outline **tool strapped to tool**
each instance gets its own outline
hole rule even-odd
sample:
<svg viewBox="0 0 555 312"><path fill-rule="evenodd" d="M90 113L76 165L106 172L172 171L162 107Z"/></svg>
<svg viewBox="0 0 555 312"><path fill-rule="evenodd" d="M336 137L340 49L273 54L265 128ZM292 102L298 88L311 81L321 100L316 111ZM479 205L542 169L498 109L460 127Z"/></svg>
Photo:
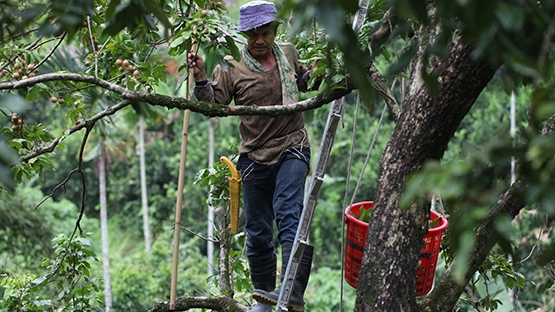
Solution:
<svg viewBox="0 0 555 312"><path fill-rule="evenodd" d="M229 179L230 201L231 230L231 234L238 234L239 213L240 199L241 185L241 181L240 174L231 160L224 156L223 155L220 159L221 162L227 165L231 173L231 177Z"/></svg>

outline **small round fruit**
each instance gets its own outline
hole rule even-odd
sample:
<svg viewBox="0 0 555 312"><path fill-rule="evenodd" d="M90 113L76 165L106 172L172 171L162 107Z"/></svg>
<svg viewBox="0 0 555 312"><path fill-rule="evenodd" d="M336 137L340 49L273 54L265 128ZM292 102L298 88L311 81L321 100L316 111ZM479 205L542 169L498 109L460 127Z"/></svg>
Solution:
<svg viewBox="0 0 555 312"><path fill-rule="evenodd" d="M65 102L64 98L60 98L58 101L59 104L63 105Z"/></svg>
<svg viewBox="0 0 555 312"><path fill-rule="evenodd" d="M127 65L126 69L131 72L132 71L134 70L134 67L131 65Z"/></svg>
<svg viewBox="0 0 555 312"><path fill-rule="evenodd" d="M16 122L19 126L20 125L23 123L23 120L19 118L18 118Z"/></svg>
<svg viewBox="0 0 555 312"><path fill-rule="evenodd" d="M119 59L117 59L115 63L116 65L121 66L123 64L123 60Z"/></svg>
<svg viewBox="0 0 555 312"><path fill-rule="evenodd" d="M15 69L20 69L21 68L21 64L19 63L15 63L14 66Z"/></svg>
<svg viewBox="0 0 555 312"><path fill-rule="evenodd" d="M50 99L52 103L54 103L58 102L58 101L57 97L53 96L54 97L50 97L52 98Z"/></svg>
<svg viewBox="0 0 555 312"><path fill-rule="evenodd" d="M124 72L125 70L126 69L122 66L120 66L118 70L121 72Z"/></svg>
<svg viewBox="0 0 555 312"><path fill-rule="evenodd" d="M92 63L88 60L85 60L84 65L86 66L88 66Z"/></svg>
<svg viewBox="0 0 555 312"><path fill-rule="evenodd" d="M20 118L16 115L12 115L12 119L11 117L12 123L17 123L17 122L19 119Z"/></svg>
<svg viewBox="0 0 555 312"><path fill-rule="evenodd" d="M131 63L127 60L123 60L122 64L125 68L126 67Z"/></svg>
<svg viewBox="0 0 555 312"><path fill-rule="evenodd" d="M82 24L83 27L87 27L88 25L87 21L83 21Z"/></svg>
<svg viewBox="0 0 555 312"><path fill-rule="evenodd" d="M20 129L20 126L16 125L13 125L12 128L12 130L16 131Z"/></svg>
<svg viewBox="0 0 555 312"><path fill-rule="evenodd" d="M20 73L18 72L14 72L12 75L13 78L15 79L19 79L20 75Z"/></svg>
<svg viewBox="0 0 555 312"><path fill-rule="evenodd" d="M140 76L141 75L140 71L136 70L133 72L133 76L136 77Z"/></svg>
<svg viewBox="0 0 555 312"><path fill-rule="evenodd" d="M208 10L204 9L204 11L203 9L201 13L202 15L204 17L208 15Z"/></svg>
<svg viewBox="0 0 555 312"><path fill-rule="evenodd" d="M28 65L27 66L27 70L32 71L34 69L35 65L34 64L30 64Z"/></svg>
<svg viewBox="0 0 555 312"><path fill-rule="evenodd" d="M76 121L75 119L75 124L78 125L82 122L78 119Z"/></svg>
<svg viewBox="0 0 555 312"><path fill-rule="evenodd" d="M29 72L29 76L28 74L29 78L35 77L35 73L31 72L30 74Z"/></svg>
<svg viewBox="0 0 555 312"><path fill-rule="evenodd" d="M25 75L21 77L21 80L29 79L27 78L29 77Z"/></svg>

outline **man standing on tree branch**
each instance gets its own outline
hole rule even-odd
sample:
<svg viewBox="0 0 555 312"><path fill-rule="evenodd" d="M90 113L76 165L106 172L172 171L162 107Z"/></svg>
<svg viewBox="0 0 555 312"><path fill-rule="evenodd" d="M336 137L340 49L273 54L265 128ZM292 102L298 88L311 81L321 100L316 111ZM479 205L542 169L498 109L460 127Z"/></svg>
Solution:
<svg viewBox="0 0 555 312"><path fill-rule="evenodd" d="M254 289L253 296L258 302L250 312L269 312L273 310L271 305L277 305L280 289L275 290L277 259L273 242L275 221L278 230L277 237L282 247L282 280L285 273L303 207L305 181L309 171L310 157L310 145L302 114L298 112L293 114L274 117L262 116L241 116L240 131L242 142L237 166L241 173L247 236L247 255ZM277 18L277 11L273 3L262 1L253 1L241 6L238 30L244 33L248 39L247 45L242 48L240 62L227 58L233 64L225 71L218 65L215 69L211 80L207 79L203 60L197 53L189 53L188 64L194 68L193 73L196 84L194 91L198 100L228 105L233 99L236 105L276 106L298 103L298 91L306 91L311 72L299 65L299 55L294 46L288 43L275 43L278 26L283 22ZM293 311L304 311L303 297L309 278L312 262L313 246L306 246L301 260L288 308Z"/></svg>

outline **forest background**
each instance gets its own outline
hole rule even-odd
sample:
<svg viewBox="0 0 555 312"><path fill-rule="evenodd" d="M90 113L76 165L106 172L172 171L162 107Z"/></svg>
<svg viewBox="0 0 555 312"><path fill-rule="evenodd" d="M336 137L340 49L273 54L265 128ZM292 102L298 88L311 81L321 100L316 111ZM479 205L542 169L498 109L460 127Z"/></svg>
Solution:
<svg viewBox="0 0 555 312"><path fill-rule="evenodd" d="M81 228L83 236L78 249L90 256L82 268L91 288L83 287L80 291L88 293L90 307L105 308L106 288L102 287L105 267L96 255L103 254L99 216L101 192L98 175L106 167L110 288L110 309L117 311L143 311L169 297L172 257L173 224L181 147L182 111L160 108L145 110L145 145L150 241L145 240L141 194L138 148L139 116L129 107L119 114L109 117L100 127L101 131L92 133L83 152L83 177L74 176L60 189L55 189L79 163L78 154L84 133L68 136L52 155L50 164L39 175L16 172L19 183L13 192L0 191L0 251L4 301L0 301L0 308L9 309L9 292L18 282L48 276L50 259L56 260L75 227L83 202L85 207ZM373 93L373 102L363 103L357 113L358 96L356 92L345 97L346 105L329 160L325 180L311 228L311 242L317 250L306 300L308 311L338 311L341 305L346 312L354 310L355 290L341 281L344 205L351 201L354 186L358 188L355 201L373 200L380 159L394 126L394 118L387 113L378 130L379 119L384 100L378 93ZM215 156L234 157L239 141L237 116L212 119L192 112L188 137L187 162L181 226L186 229L181 237L178 294L195 296L217 294L218 282L208 262L207 228L212 225L207 220L209 190L203 175L213 160L209 160L211 122L214 126ZM555 307L553 292L553 264L538 266L527 256L552 244L551 231L541 213L531 209L521 214L510 233L515 250L522 261L509 266L502 253L492 253L484 265L484 275L476 274L477 297L487 298L486 310L513 311L517 307L527 310L539 308L552 311ZM493 79L462 122L442 160L448 163L481 153L484 146L495 144L497 139L509 135L511 95L515 96L517 122L525 120L532 89L522 86L513 94L506 84L501 70ZM55 109L66 96L62 86L55 95L57 101L47 98L28 103L4 101L4 107L27 107L17 111L27 125L48 125L48 133L58 133L67 128L67 110ZM167 49L160 48L152 53L166 64L165 78L158 81L155 90L160 94L184 96L182 63L185 57L169 58ZM252 304L244 251L244 236L234 237L234 265L236 297L247 305ZM86 68L87 52L69 47L55 52L45 63L41 70L54 72L59 68L73 68L77 71ZM326 106L303 113L313 146L319 145L329 108ZM63 298L64 283L29 294L30 298L46 298L49 292ZM294 38L308 65L311 51L306 42L315 39L307 35ZM133 54L133 38L123 38L126 44L112 50L124 59ZM463 310L472 310L476 301L469 293L460 298L457 307ZM103 93L86 94L100 107L113 104ZM238 7L243 1L229 5L229 15L236 20ZM374 62L378 68L390 66L390 60L383 56ZM3 132L12 131L11 115L6 116ZM377 137L365 169L364 164L375 133ZM98 157L101 148L105 148L106 162L103 166ZM216 57L205 55L211 69L217 62ZM516 298L513 277L520 279ZM439 263L437 275L441 276L443 267ZM353 127L356 123L356 133L353 141ZM282 34L282 40L292 40ZM84 190L82 179L87 182Z"/></svg>

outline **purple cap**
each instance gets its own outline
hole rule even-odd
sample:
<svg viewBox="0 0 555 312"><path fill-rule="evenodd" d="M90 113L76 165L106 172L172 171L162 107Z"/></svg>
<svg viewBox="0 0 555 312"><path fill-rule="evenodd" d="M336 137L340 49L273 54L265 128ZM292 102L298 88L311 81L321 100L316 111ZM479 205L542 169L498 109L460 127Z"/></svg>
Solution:
<svg viewBox="0 0 555 312"><path fill-rule="evenodd" d="M276 8L273 3L265 1L252 1L245 4L240 7L240 14L238 31L248 31L252 29L260 27L273 21L277 21L281 23L282 21L277 18L277 12Z"/></svg>

